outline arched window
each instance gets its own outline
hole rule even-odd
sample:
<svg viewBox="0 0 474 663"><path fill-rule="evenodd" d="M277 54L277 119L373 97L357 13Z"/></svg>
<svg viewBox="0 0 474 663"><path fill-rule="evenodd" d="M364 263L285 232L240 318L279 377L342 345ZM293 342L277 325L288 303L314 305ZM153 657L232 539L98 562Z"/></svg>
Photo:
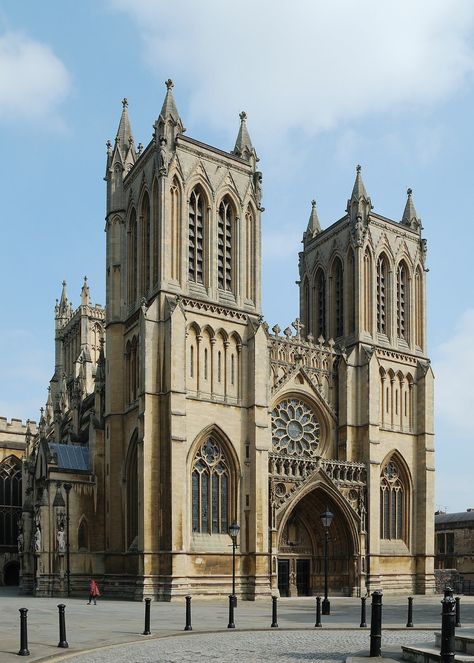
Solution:
<svg viewBox="0 0 474 663"><path fill-rule="evenodd" d="M314 332L317 338L326 336L326 285L324 273L322 269L318 269L315 280L315 291L316 313L316 318L314 326Z"/></svg>
<svg viewBox="0 0 474 663"><path fill-rule="evenodd" d="M307 278L305 277L302 290L302 317L304 337L312 333L311 318L311 314L310 291L309 284Z"/></svg>
<svg viewBox="0 0 474 663"><path fill-rule="evenodd" d="M158 200L158 183L156 179L153 184L152 201L153 229L153 284L157 284L159 277L159 246L160 242L159 231L159 225L158 221L159 217Z"/></svg>
<svg viewBox="0 0 474 663"><path fill-rule="evenodd" d="M141 208L141 271L141 295L146 296L150 286L150 239L151 235L150 218L150 206L149 197L146 192L143 197Z"/></svg>
<svg viewBox="0 0 474 663"><path fill-rule="evenodd" d="M423 330L424 318L423 293L423 279L421 270L418 266L415 273L415 325L415 343L419 348L423 349L423 345L424 329Z"/></svg>
<svg viewBox="0 0 474 663"><path fill-rule="evenodd" d="M397 332L398 338L409 341L409 289L408 270L404 261L401 261L398 266L397 271Z"/></svg>
<svg viewBox="0 0 474 663"><path fill-rule="evenodd" d="M128 302L131 307L135 303L137 295L137 270L138 266L137 261L137 228L136 213L135 209L132 209L130 217L128 236L128 249L127 253L128 257Z"/></svg>
<svg viewBox="0 0 474 663"><path fill-rule="evenodd" d="M333 261L332 272L332 332L335 338L342 336L344 333L344 313L343 290L343 271L341 259L337 258Z"/></svg>
<svg viewBox="0 0 474 663"><path fill-rule="evenodd" d="M136 541L138 534L138 464L137 441L137 436L135 432L131 440L127 462L126 475L127 519L127 547L130 548Z"/></svg>
<svg viewBox="0 0 474 663"><path fill-rule="evenodd" d="M85 550L89 550L89 543L88 528L86 519L83 517L79 525L78 532L78 551Z"/></svg>
<svg viewBox="0 0 474 663"><path fill-rule="evenodd" d="M0 545L5 546L17 546L18 532L18 522L21 518L22 510L22 489L21 465L20 460L11 455L0 464Z"/></svg>
<svg viewBox="0 0 474 663"><path fill-rule="evenodd" d="M406 540L407 526L407 489L406 484L403 480L400 469L399 464L392 458L384 467L381 474L380 487L380 533L381 539L391 539Z"/></svg>
<svg viewBox="0 0 474 663"><path fill-rule="evenodd" d="M388 334L388 264L385 256L381 255L377 262L377 331L384 334Z"/></svg>
<svg viewBox="0 0 474 663"><path fill-rule="evenodd" d="M366 249L364 255L364 274L363 272L364 280L364 330L372 334L372 263L370 254L368 249Z"/></svg>
<svg viewBox="0 0 474 663"><path fill-rule="evenodd" d="M218 265L218 286L220 290L233 291L234 268L233 251L234 253L233 240L235 215L232 204L227 196L221 202L219 206L218 217L218 245L217 249Z"/></svg>
<svg viewBox="0 0 474 663"><path fill-rule="evenodd" d="M251 207L249 206L245 215L246 237L246 295L247 299L253 302L255 301L255 219Z"/></svg>
<svg viewBox="0 0 474 663"><path fill-rule="evenodd" d="M347 296L348 326L348 333L353 333L355 330L355 267L354 254L352 249L350 249L347 256Z"/></svg>
<svg viewBox="0 0 474 663"><path fill-rule="evenodd" d="M127 341L125 353L125 399L127 405L132 401L131 394L131 345L130 341Z"/></svg>
<svg viewBox="0 0 474 663"><path fill-rule="evenodd" d="M215 534L221 533L228 534L229 514L231 506L230 499L230 468L222 446L214 437L208 437L200 447L194 459L192 470L192 531L196 533Z"/></svg>
<svg viewBox="0 0 474 663"><path fill-rule="evenodd" d="M189 203L189 225L188 230L189 234L188 269L188 277L190 281L197 283L204 283L204 231L205 201L203 191L197 186L191 193Z"/></svg>
<svg viewBox="0 0 474 663"><path fill-rule="evenodd" d="M134 336L130 348L130 368L129 373L130 387L129 391L130 395L130 403L136 400L138 396L139 372L139 368L138 345L137 337Z"/></svg>
<svg viewBox="0 0 474 663"><path fill-rule="evenodd" d="M171 254L170 275L172 280L179 281L180 277L180 249L181 245L180 236L180 195L179 186L176 178L174 178L170 190L171 212L171 244L170 248Z"/></svg>

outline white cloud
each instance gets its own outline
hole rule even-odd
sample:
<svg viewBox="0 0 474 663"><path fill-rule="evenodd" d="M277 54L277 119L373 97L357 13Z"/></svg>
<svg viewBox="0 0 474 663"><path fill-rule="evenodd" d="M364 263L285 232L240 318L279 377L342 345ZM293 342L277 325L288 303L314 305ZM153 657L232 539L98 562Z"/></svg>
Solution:
<svg viewBox="0 0 474 663"><path fill-rule="evenodd" d="M0 120L27 120L42 121L44 126L62 125L57 109L69 92L71 87L70 75L62 62L53 52L49 46L34 40L20 32L9 32L0 36Z"/></svg>
<svg viewBox="0 0 474 663"><path fill-rule="evenodd" d="M455 327L449 341L441 345L435 350L433 364L436 378L435 389L436 412L442 423L444 429L470 437L470 444L474 436L474 429L471 415L474 410L474 391L471 387L474 373L474 309L467 309Z"/></svg>
<svg viewBox="0 0 474 663"><path fill-rule="evenodd" d="M241 0L237 2L175 0L174 4L151 0L109 0L112 7L126 12L138 25L144 45L144 58L154 71L166 72L191 91L191 121L206 121L224 128L243 106L249 113L251 129L267 140L279 142L288 130L295 129L311 134L369 114L401 109L409 114L421 106L428 106L446 97L464 83L474 68L472 33L474 22L474 3L470 0L419 0L415 3L408 0L340 0L333 2L318 0L296 0L292 3L272 0Z"/></svg>

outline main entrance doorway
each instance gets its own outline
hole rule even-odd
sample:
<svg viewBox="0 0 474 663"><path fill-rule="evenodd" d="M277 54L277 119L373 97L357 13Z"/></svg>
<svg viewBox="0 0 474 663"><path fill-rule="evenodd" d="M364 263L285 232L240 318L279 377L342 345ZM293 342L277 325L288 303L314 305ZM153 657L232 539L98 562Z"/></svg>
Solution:
<svg viewBox="0 0 474 663"><path fill-rule="evenodd" d="M345 596L352 595L359 582L354 550L355 548L346 514L323 490L316 488L297 503L279 533L278 542L278 586L281 596L304 596L320 594L324 589L324 554L325 530L320 515L328 509L333 513L333 520L329 530L328 553L328 584L330 593Z"/></svg>

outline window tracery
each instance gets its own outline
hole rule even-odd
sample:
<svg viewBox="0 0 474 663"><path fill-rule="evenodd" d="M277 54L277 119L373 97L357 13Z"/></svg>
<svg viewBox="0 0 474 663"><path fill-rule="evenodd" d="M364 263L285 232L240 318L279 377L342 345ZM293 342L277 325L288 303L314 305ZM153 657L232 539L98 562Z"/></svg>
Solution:
<svg viewBox="0 0 474 663"><path fill-rule="evenodd" d="M189 204L189 224L188 229L189 233L188 260L188 277L190 281L203 284L204 280L203 272L204 270L204 228L205 200L202 191L197 187L191 192Z"/></svg>
<svg viewBox="0 0 474 663"><path fill-rule="evenodd" d="M392 459L382 469L380 484L380 533L381 539L390 540L394 539L403 540L406 538L406 488L402 479L398 463Z"/></svg>
<svg viewBox="0 0 474 663"><path fill-rule="evenodd" d="M398 337L408 342L409 338L408 332L409 328L408 321L409 299L408 278L407 267L403 261L398 265L397 274L397 333Z"/></svg>
<svg viewBox="0 0 474 663"><path fill-rule="evenodd" d="M22 510L21 506L22 502L21 488L22 484L21 467L21 463L17 458L10 456L0 464L0 545L5 546L17 546L18 530L18 522L21 517Z"/></svg>
<svg viewBox="0 0 474 663"><path fill-rule="evenodd" d="M231 202L228 198L224 198L220 204L218 214L218 288L227 291L232 291L233 277L233 229L235 220L235 216Z"/></svg>
<svg viewBox="0 0 474 663"><path fill-rule="evenodd" d="M228 532L230 504L230 468L222 446L215 438L209 437L201 445L194 459L192 473L192 531L196 533L219 534Z"/></svg>
<svg viewBox="0 0 474 663"><path fill-rule="evenodd" d="M317 272L315 281L316 299L317 304L316 311L316 316L315 333L317 338L326 336L326 295L325 288L326 290L325 276L323 271L320 268Z"/></svg>
<svg viewBox="0 0 474 663"><path fill-rule="evenodd" d="M320 437L320 425L313 411L304 401L294 398L281 401L274 409L272 413L272 432L273 450L282 455L312 457L317 454Z"/></svg>
<svg viewBox="0 0 474 663"><path fill-rule="evenodd" d="M388 268L387 261L384 255L379 257L377 264L377 331L380 333L387 334L388 326L387 316L388 308Z"/></svg>

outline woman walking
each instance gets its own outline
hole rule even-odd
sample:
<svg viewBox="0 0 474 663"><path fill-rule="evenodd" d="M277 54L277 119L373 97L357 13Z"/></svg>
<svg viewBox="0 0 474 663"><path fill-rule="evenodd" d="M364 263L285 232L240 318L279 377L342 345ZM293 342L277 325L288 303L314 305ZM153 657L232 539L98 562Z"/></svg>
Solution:
<svg viewBox="0 0 474 663"><path fill-rule="evenodd" d="M90 605L92 600L94 604L95 606L96 604L96 598L100 595L99 588L97 583L92 577L89 581L89 598L88 605Z"/></svg>

